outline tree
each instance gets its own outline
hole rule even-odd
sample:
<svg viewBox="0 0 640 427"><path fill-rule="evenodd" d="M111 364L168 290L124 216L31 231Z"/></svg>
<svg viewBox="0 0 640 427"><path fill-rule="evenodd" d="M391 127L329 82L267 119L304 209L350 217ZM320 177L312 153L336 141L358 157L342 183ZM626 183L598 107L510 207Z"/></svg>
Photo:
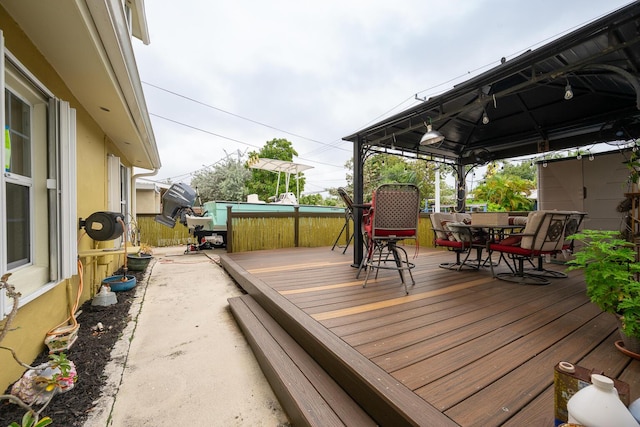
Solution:
<svg viewBox="0 0 640 427"><path fill-rule="evenodd" d="M527 198L531 191L536 188L535 183L531 181L516 176L497 173L486 178L484 182L476 187L473 191L474 199L478 202L484 201L488 203L488 209L491 211L527 211L533 208L533 201Z"/></svg>
<svg viewBox="0 0 640 427"><path fill-rule="evenodd" d="M280 189L278 189L278 173L257 169L250 169L251 178L247 183L247 188L248 194L256 193L261 200L266 200L280 192L284 192L285 189L283 185L285 177L281 177ZM266 143L264 147L257 152L253 151L249 153L249 158L259 157L287 161L292 161L294 156L299 155L293 147L291 142L285 139L274 139ZM305 178L301 173L297 185L300 192L304 191ZM295 178L292 174L292 187L288 190L296 193L296 185Z"/></svg>
<svg viewBox="0 0 640 427"><path fill-rule="evenodd" d="M299 200L299 204L325 206L336 206L338 201L334 198L324 199L322 195L317 193L315 194L301 195Z"/></svg>
<svg viewBox="0 0 640 427"><path fill-rule="evenodd" d="M513 163L506 161L501 162L492 162L487 166L487 170L484 182L478 185L472 192L475 202L479 203L486 202L490 211L527 211L533 209L534 205L534 201L528 198L533 190L537 188L537 168L529 162L525 161L518 163Z"/></svg>
<svg viewBox="0 0 640 427"><path fill-rule="evenodd" d="M537 167L528 161L524 161L519 163L513 163L504 161L506 162L502 162L502 169L501 173L507 176L514 176L522 178L522 179L531 181L535 183L537 180Z"/></svg>
<svg viewBox="0 0 640 427"><path fill-rule="evenodd" d="M372 192L381 184L397 182L402 183L412 183L418 186L423 200L435 198L435 175L436 163L419 160L412 160L389 154L377 154L372 156L365 161L363 173L364 201L370 201ZM443 174L441 178L441 195L449 197L447 203L453 203L454 189L447 185ZM347 173L347 191L353 193L353 160L351 159L344 165L351 173Z"/></svg>
<svg viewBox="0 0 640 427"><path fill-rule="evenodd" d="M247 193L245 186L245 182L252 176L245 166L242 153L238 151L235 157L225 153L226 157L213 166L195 174L191 181L191 186L197 188L202 203L214 200L235 201L243 201Z"/></svg>

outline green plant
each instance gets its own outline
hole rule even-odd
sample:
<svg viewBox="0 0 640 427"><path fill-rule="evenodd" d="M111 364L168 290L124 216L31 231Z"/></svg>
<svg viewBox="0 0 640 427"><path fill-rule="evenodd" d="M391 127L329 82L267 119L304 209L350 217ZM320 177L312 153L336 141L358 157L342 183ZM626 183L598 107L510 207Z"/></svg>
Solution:
<svg viewBox="0 0 640 427"><path fill-rule="evenodd" d="M138 255L152 255L153 252L151 247L149 244L145 243L141 243L139 248Z"/></svg>
<svg viewBox="0 0 640 427"><path fill-rule="evenodd" d="M623 331L627 336L640 338L640 282L636 279L640 273L640 263L636 263L636 250L635 245L623 239L618 232L603 230L585 230L567 238L582 242L582 246L575 252L575 259L568 262L570 270L582 269L584 273L587 294L592 302L596 304L602 311L615 314L621 317Z"/></svg>
<svg viewBox="0 0 640 427"><path fill-rule="evenodd" d="M49 354L50 361L48 365L49 369L45 369L46 373L50 369L55 371L56 369L60 371L50 376L39 376L35 377L35 381L45 392L50 392L57 388L63 390L73 385L77 378L77 374L72 363L67 357L65 353Z"/></svg>
<svg viewBox="0 0 640 427"><path fill-rule="evenodd" d="M51 424L53 422L51 418L47 417L42 417L44 418L38 420L36 415L31 411L29 411L24 414L21 425L14 421L7 427L44 427Z"/></svg>
<svg viewBox="0 0 640 427"><path fill-rule="evenodd" d="M632 151L630 158L626 165L629 170L629 182L633 183L638 184L640 180L640 160L639 155L637 151Z"/></svg>
<svg viewBox="0 0 640 427"><path fill-rule="evenodd" d="M65 353L61 353L57 354L52 354L48 356L51 360L50 364L52 368L59 368L61 372L60 375L65 376L63 377L68 377L71 370L71 361L67 357Z"/></svg>
<svg viewBox="0 0 640 427"><path fill-rule="evenodd" d="M53 423L52 419L46 416L40 419L40 414L47 406L58 390L67 391L74 385L77 378L77 373L73 364L64 353L49 355L51 361L42 365L48 365L47 369L60 371L49 377L34 374L37 370L41 374L44 370L44 366L32 367L20 361L15 351L11 348L0 345L0 349L9 351L18 364L28 369L27 373L15 383L11 394L0 395L0 401L7 400L16 404L26 410L19 425L15 420L7 427L43 427ZM0 330L0 343L5 337L10 330L13 320L17 314L19 301L21 294L15 291L15 287L7 282L12 273L7 273L0 278L0 291L4 290L7 297L13 300L12 309ZM44 400L39 402L42 406L38 411L34 410L32 404L36 399L25 401L23 397L36 398L43 394L43 390L48 395L43 397ZM25 390L21 397L13 394L13 389L22 381L26 382ZM24 376L34 371L33 382Z"/></svg>

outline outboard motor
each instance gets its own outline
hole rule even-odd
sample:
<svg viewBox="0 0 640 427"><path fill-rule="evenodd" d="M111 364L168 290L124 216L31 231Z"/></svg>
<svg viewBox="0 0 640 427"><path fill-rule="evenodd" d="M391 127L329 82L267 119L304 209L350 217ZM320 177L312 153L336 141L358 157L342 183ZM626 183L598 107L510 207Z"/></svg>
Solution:
<svg viewBox="0 0 640 427"><path fill-rule="evenodd" d="M183 210L190 210L196 199L196 191L188 185L183 183L177 183L172 185L162 197L162 213L155 216L155 221L174 229L177 217L183 217Z"/></svg>

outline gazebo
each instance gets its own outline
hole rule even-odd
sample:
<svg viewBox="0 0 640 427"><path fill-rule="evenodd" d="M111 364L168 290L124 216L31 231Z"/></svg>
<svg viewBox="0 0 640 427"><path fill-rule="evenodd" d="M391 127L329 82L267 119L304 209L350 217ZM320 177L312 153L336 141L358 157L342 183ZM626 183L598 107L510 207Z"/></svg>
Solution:
<svg viewBox="0 0 640 427"><path fill-rule="evenodd" d="M495 160L566 150L609 141L634 141L640 137L640 1L636 1L534 50L530 50L511 60L502 60L500 65L466 81L439 95L421 101L418 105L343 138L353 143L354 173L354 204L363 203L363 166L367 157L376 153L388 153L418 159L437 161L449 164L456 169L458 210L465 210L465 174L469 167ZM358 264L362 258L362 237L356 232L353 264ZM355 230L360 229L360 217L355 215Z"/></svg>

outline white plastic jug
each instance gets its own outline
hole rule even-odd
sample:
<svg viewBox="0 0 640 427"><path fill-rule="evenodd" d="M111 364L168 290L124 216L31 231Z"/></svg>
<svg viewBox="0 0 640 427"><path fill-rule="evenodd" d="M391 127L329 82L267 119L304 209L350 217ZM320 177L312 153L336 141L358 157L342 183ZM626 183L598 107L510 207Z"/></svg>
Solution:
<svg viewBox="0 0 640 427"><path fill-rule="evenodd" d="M568 412L568 419L569 423L574 423L589 427L640 427L640 426L631 413L619 398L618 393L614 386L613 380L605 376L597 374L591 374L591 380L592 384L580 390L570 398L567 404Z"/></svg>
<svg viewBox="0 0 640 427"><path fill-rule="evenodd" d="M640 423L640 398L632 402L629 406L629 410L636 420Z"/></svg>

